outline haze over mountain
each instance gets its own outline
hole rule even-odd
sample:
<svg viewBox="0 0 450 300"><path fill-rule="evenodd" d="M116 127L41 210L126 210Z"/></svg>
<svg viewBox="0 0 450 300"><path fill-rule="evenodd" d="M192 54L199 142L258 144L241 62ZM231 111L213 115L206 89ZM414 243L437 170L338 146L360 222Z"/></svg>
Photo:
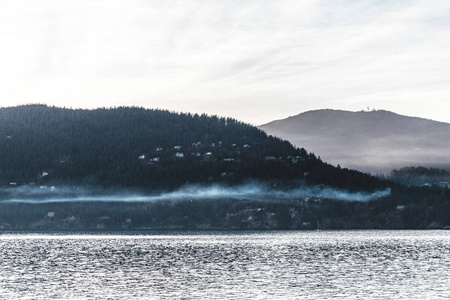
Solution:
<svg viewBox="0 0 450 300"><path fill-rule="evenodd" d="M389 173L392 169L408 166L423 166L449 168L450 164L450 124L414 117L409 117L383 110L364 111L354 112L338 110L325 109L305 112L282 120L273 121L258 127L272 135L288 140L295 145L303 147L319 156L325 161L337 165L373 173Z"/></svg>
<svg viewBox="0 0 450 300"><path fill-rule="evenodd" d="M123 107L111 109L77 110L37 105L0 108L0 230L116 229L313 229L317 227L331 229L358 229L365 228L392 229L447 228L450 224L450 191L446 185L405 186L353 170L332 166L302 148L295 148L291 143L268 135L260 129L233 119L204 115L176 113L132 107Z"/></svg>

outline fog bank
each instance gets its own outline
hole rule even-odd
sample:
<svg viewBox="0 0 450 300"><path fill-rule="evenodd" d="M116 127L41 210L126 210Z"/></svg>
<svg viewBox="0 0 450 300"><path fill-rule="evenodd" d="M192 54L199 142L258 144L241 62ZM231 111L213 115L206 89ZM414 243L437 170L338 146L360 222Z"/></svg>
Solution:
<svg viewBox="0 0 450 300"><path fill-rule="evenodd" d="M186 186L175 191L153 195L147 195L136 193L132 193L125 191L120 191L106 195L96 194L93 190L85 188L63 187L64 188L55 187L45 190L27 187L0 189L4 203L28 203L37 204L41 203L94 202L141 202L174 201L184 201L188 200L197 201L202 201L226 199L258 201L263 202L274 202L299 200L308 198L323 199L330 199L354 202L365 202L378 199L389 196L391 192L389 188L371 193L359 192L353 193L324 186L303 186L289 190L278 190L263 184L252 183L234 187L227 187L218 185L204 186L192 185Z"/></svg>

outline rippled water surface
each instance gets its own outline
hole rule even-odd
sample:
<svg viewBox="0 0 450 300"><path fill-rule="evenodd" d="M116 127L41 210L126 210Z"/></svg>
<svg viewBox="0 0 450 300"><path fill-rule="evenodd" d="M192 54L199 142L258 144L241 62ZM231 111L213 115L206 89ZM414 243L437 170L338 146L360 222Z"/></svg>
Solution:
<svg viewBox="0 0 450 300"><path fill-rule="evenodd" d="M4 233L0 235L0 299L53 299L134 299L138 298L151 299L225 299L333 299L450 299L450 231L323 231L318 232L281 232L231 233L227 232L152 234L146 233L100 235L96 234L26 234Z"/></svg>

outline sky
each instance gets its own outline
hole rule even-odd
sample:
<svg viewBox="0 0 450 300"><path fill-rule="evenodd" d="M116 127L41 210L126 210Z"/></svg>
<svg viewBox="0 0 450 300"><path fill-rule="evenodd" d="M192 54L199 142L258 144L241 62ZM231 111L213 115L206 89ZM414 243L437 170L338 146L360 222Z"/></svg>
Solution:
<svg viewBox="0 0 450 300"><path fill-rule="evenodd" d="M182 112L203 113L231 117L256 125L298 114L308 110L328 108L357 111L367 109L385 109L406 115L450 122L450 1L434 0L359 0L244 0L145 0L0 0L0 107L31 103L41 103L63 107L82 108L137 106Z"/></svg>

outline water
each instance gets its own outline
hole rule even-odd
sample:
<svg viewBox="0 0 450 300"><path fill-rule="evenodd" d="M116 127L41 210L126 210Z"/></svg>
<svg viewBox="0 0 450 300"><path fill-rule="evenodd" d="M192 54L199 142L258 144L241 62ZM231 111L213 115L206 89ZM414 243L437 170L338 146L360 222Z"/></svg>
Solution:
<svg viewBox="0 0 450 300"><path fill-rule="evenodd" d="M266 232L248 233L217 232L201 233L189 232L164 234L118 233L105 235L97 234L27 234L5 233L0 235L0 298L7 299L160 299L368 299L450 299L450 231L322 231L318 232Z"/></svg>

